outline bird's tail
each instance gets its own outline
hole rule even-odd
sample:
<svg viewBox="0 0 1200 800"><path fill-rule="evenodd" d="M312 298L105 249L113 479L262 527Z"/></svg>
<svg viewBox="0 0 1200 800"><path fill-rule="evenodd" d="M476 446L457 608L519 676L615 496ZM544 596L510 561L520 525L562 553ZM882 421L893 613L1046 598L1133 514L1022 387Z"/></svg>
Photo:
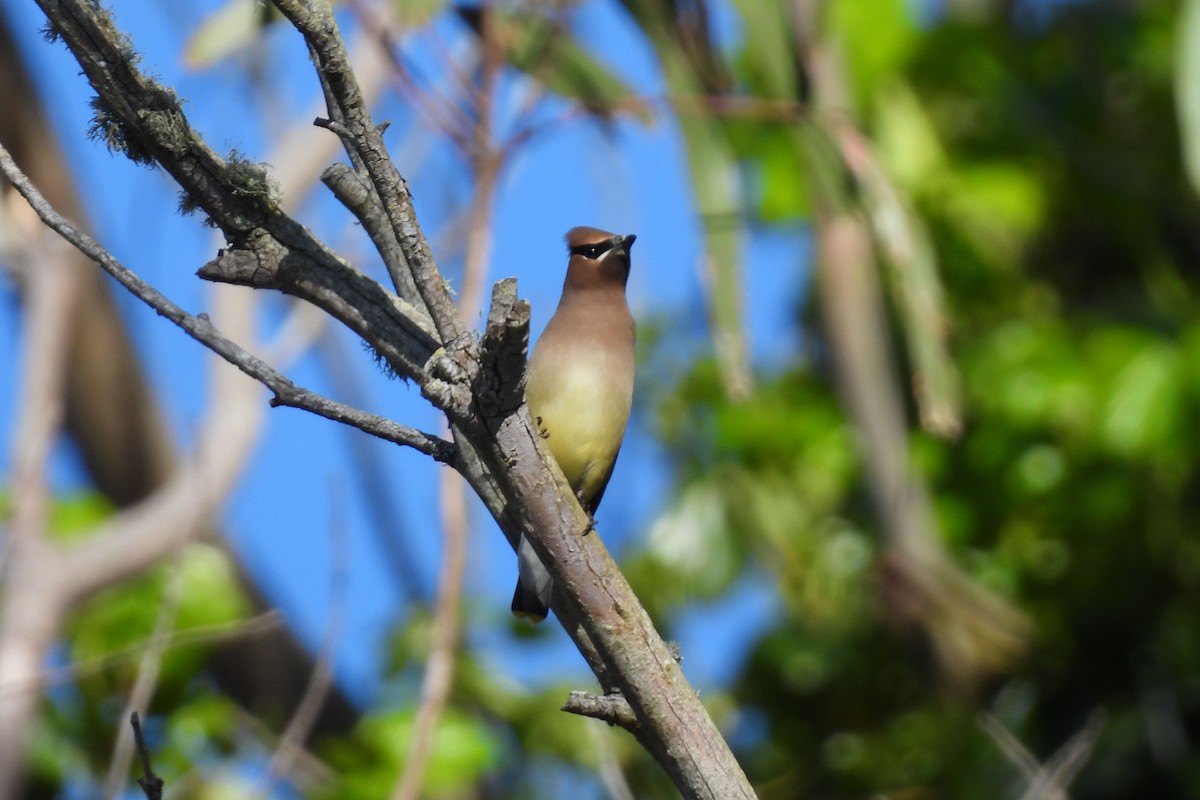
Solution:
<svg viewBox="0 0 1200 800"><path fill-rule="evenodd" d="M528 541L522 536L518 549L518 567L519 575L511 607L513 614L519 618L529 619L534 625L545 619L548 613L553 586L553 580Z"/></svg>
<svg viewBox="0 0 1200 800"><path fill-rule="evenodd" d="M519 618L526 619L535 624L542 622L546 618L548 611L548 606L541 602L536 592L528 590L522 580L518 579L511 606L513 615Z"/></svg>

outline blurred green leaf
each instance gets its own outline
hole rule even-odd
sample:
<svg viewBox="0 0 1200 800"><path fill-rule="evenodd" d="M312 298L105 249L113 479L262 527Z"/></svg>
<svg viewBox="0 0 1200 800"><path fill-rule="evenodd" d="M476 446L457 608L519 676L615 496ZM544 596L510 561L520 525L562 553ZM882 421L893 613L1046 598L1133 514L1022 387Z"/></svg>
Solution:
<svg viewBox="0 0 1200 800"><path fill-rule="evenodd" d="M791 222L808 218L811 212L809 192L804 172L804 164L793 135L786 131L775 129L775 135L765 136L765 141L756 147L757 157L755 163L761 189L756 211L763 221L772 223Z"/></svg>
<svg viewBox="0 0 1200 800"><path fill-rule="evenodd" d="M1102 413L1101 433L1106 444L1121 455L1147 457L1169 445L1180 430L1183 393L1183 363L1176 349L1159 341L1147 340L1130 353L1117 353L1128 343L1111 339L1094 342L1093 351L1101 362L1112 367L1109 390Z"/></svg>
<svg viewBox="0 0 1200 800"><path fill-rule="evenodd" d="M875 152L888 172L901 186L917 194L932 182L943 177L948 166L944 149L933 119L908 81L898 79L886 82L875 94L875 117L874 132Z"/></svg>
<svg viewBox="0 0 1200 800"><path fill-rule="evenodd" d="M938 197L946 211L972 241L979 254L995 265L1008 269L1015 268L1022 248L1044 219L1045 199L1041 182L1034 171L1020 164L993 162L964 165L947 174L939 188Z"/></svg>
<svg viewBox="0 0 1200 800"><path fill-rule="evenodd" d="M97 526L109 518L115 510L111 502L98 492L84 492L55 497L51 510L50 528L54 536L64 541L72 541L94 531Z"/></svg>
<svg viewBox="0 0 1200 800"><path fill-rule="evenodd" d="M897 76L915 45L917 31L912 18L912 8L903 0L841 0L828 6L827 23L835 38L844 48L845 61L850 67L849 72L860 102L870 97L874 91Z"/></svg>
<svg viewBox="0 0 1200 800"><path fill-rule="evenodd" d="M373 715L364 719L350 741L332 742L326 749L327 760L340 776L336 785L318 794L324 797L355 798L376 798L389 793L402 769L413 727L413 711L405 710ZM500 746L494 733L481 722L450 707L439 720L432 743L431 756L422 795L429 798L453 798L462 796L478 783L482 776L497 766L500 755Z"/></svg>
<svg viewBox="0 0 1200 800"><path fill-rule="evenodd" d="M743 27L742 38L745 46L740 56L743 66L743 78L748 81L755 91L756 96L777 99L798 99L798 88L794 49L791 39L791 26L788 19L789 9L782 3L753 0L734 0Z"/></svg>
<svg viewBox="0 0 1200 800"><path fill-rule="evenodd" d="M127 682L136 673L141 652L154 634L166 587L174 569L182 570L182 592L173 627L163 633L169 637L183 630L238 621L248 613L249 605L239 587L227 554L209 545L191 544L177 562L160 565L150 574L107 589L88 601L70 620L67 634L72 660L82 663L106 665L111 674ZM168 649L164 657L161 680L165 684L186 682L199 665L203 647L189 646ZM89 680L105 681L103 675Z"/></svg>

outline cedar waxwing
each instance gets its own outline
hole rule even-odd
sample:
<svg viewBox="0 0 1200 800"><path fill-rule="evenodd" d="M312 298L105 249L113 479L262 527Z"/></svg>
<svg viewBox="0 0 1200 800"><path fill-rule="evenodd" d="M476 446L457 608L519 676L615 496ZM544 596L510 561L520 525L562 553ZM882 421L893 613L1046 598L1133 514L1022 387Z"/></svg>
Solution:
<svg viewBox="0 0 1200 800"><path fill-rule="evenodd" d="M589 516L595 513L611 475L631 409L635 369L634 324L625 295L634 235L620 236L591 227L575 227L566 236L570 257L560 302L535 347L528 366L526 392L529 408L554 458ZM553 580L523 536L518 549L519 576L512 604L513 613L537 623L548 613Z"/></svg>

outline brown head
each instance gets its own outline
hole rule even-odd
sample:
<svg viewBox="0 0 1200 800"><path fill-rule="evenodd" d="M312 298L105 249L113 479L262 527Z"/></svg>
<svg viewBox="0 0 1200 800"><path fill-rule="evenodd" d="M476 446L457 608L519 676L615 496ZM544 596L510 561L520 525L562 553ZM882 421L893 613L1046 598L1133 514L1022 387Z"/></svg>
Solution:
<svg viewBox="0 0 1200 800"><path fill-rule="evenodd" d="M623 290L628 279L630 268L630 249L636 239L635 235L617 235L595 228L583 226L573 228L567 233L566 238L570 256L564 290L616 286Z"/></svg>

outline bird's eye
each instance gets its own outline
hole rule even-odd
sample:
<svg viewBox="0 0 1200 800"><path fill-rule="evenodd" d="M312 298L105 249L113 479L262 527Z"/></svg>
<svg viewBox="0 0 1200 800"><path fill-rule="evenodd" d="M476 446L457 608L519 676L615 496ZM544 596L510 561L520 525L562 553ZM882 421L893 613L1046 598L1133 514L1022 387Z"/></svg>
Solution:
<svg viewBox="0 0 1200 800"><path fill-rule="evenodd" d="M570 248L571 255L580 255L588 259L594 259L598 258L613 247L611 242L603 242L605 243L581 245Z"/></svg>

